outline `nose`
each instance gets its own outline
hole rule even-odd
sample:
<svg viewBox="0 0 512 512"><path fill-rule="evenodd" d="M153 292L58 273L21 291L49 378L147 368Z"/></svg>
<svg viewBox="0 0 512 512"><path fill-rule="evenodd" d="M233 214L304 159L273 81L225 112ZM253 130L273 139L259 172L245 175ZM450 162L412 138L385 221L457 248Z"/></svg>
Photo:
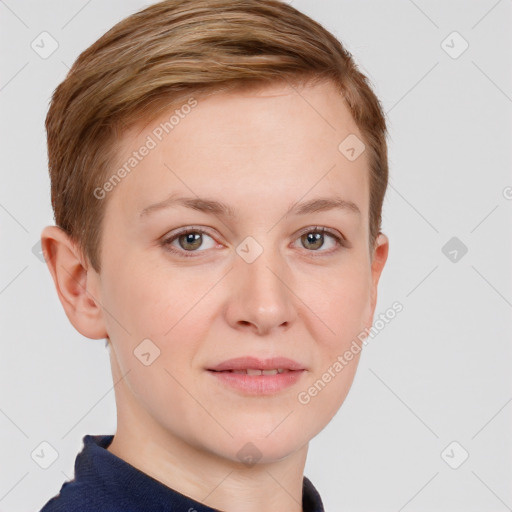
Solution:
<svg viewBox="0 0 512 512"><path fill-rule="evenodd" d="M297 316L296 305L297 298L293 291L292 279L287 265L277 255L271 254L271 250L265 250L254 262L248 263L241 258L237 258L229 275L230 280L229 284L230 290L226 312L227 320L231 327L239 331L249 331L259 335L265 335L290 329Z"/></svg>

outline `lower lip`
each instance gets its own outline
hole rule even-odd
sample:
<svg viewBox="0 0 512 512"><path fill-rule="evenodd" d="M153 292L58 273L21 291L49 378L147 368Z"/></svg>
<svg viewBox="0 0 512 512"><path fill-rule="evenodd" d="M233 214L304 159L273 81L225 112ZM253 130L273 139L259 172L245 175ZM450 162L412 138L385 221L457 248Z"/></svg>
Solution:
<svg viewBox="0 0 512 512"><path fill-rule="evenodd" d="M297 383L305 372L305 370L290 371L279 374L271 375L255 375L239 374L225 371L219 372L208 370L208 372L223 383L244 393L252 395L270 395L276 393Z"/></svg>

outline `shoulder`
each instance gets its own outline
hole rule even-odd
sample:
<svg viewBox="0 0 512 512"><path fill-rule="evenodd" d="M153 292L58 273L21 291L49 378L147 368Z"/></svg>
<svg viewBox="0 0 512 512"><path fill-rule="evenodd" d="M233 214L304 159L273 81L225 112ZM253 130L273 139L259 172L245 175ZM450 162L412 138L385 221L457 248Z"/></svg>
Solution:
<svg viewBox="0 0 512 512"><path fill-rule="evenodd" d="M64 483L61 488L60 492L49 500L39 512L78 512L78 510L83 509L84 501L87 494L85 489L73 480Z"/></svg>
<svg viewBox="0 0 512 512"><path fill-rule="evenodd" d="M39 512L119 512L126 511L125 505L120 500L117 503L107 496L103 489L90 487L74 480L71 480L63 484L58 494L50 499Z"/></svg>
<svg viewBox="0 0 512 512"><path fill-rule="evenodd" d="M45 503L40 512L121 512L123 506L126 511L126 504L116 496L116 492L109 485L108 478L102 477L99 472L102 468L102 462L105 457L105 450L113 436L96 436L86 435L83 439L83 449L75 458L75 477L63 483L58 494L54 496Z"/></svg>

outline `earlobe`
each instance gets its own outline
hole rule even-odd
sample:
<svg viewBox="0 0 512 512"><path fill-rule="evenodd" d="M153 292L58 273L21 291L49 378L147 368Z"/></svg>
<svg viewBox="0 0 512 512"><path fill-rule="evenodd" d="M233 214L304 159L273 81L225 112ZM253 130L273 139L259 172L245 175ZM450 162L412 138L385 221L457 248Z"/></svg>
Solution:
<svg viewBox="0 0 512 512"><path fill-rule="evenodd" d="M97 291L91 289L88 285L93 269L87 269L78 251L75 243L64 230L57 226L46 226L41 233L41 245L46 262L52 276L58 296L68 318L74 327L83 335L92 339L101 339L107 336L103 319L103 313Z"/></svg>

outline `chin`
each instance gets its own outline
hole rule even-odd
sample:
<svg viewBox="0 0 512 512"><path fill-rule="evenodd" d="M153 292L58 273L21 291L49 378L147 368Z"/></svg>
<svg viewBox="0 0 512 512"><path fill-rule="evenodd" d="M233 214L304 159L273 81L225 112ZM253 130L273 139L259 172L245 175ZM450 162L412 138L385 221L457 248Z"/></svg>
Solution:
<svg viewBox="0 0 512 512"><path fill-rule="evenodd" d="M232 432L234 438L229 441L229 448L231 451L229 458L236 462L240 462L247 457L250 460L255 460L259 463L272 463L284 459L304 446L309 440L309 438L304 438L304 432L292 432L284 428L280 431L280 427L275 424L272 430L266 429L259 430L252 428L249 434L247 430L238 432Z"/></svg>

